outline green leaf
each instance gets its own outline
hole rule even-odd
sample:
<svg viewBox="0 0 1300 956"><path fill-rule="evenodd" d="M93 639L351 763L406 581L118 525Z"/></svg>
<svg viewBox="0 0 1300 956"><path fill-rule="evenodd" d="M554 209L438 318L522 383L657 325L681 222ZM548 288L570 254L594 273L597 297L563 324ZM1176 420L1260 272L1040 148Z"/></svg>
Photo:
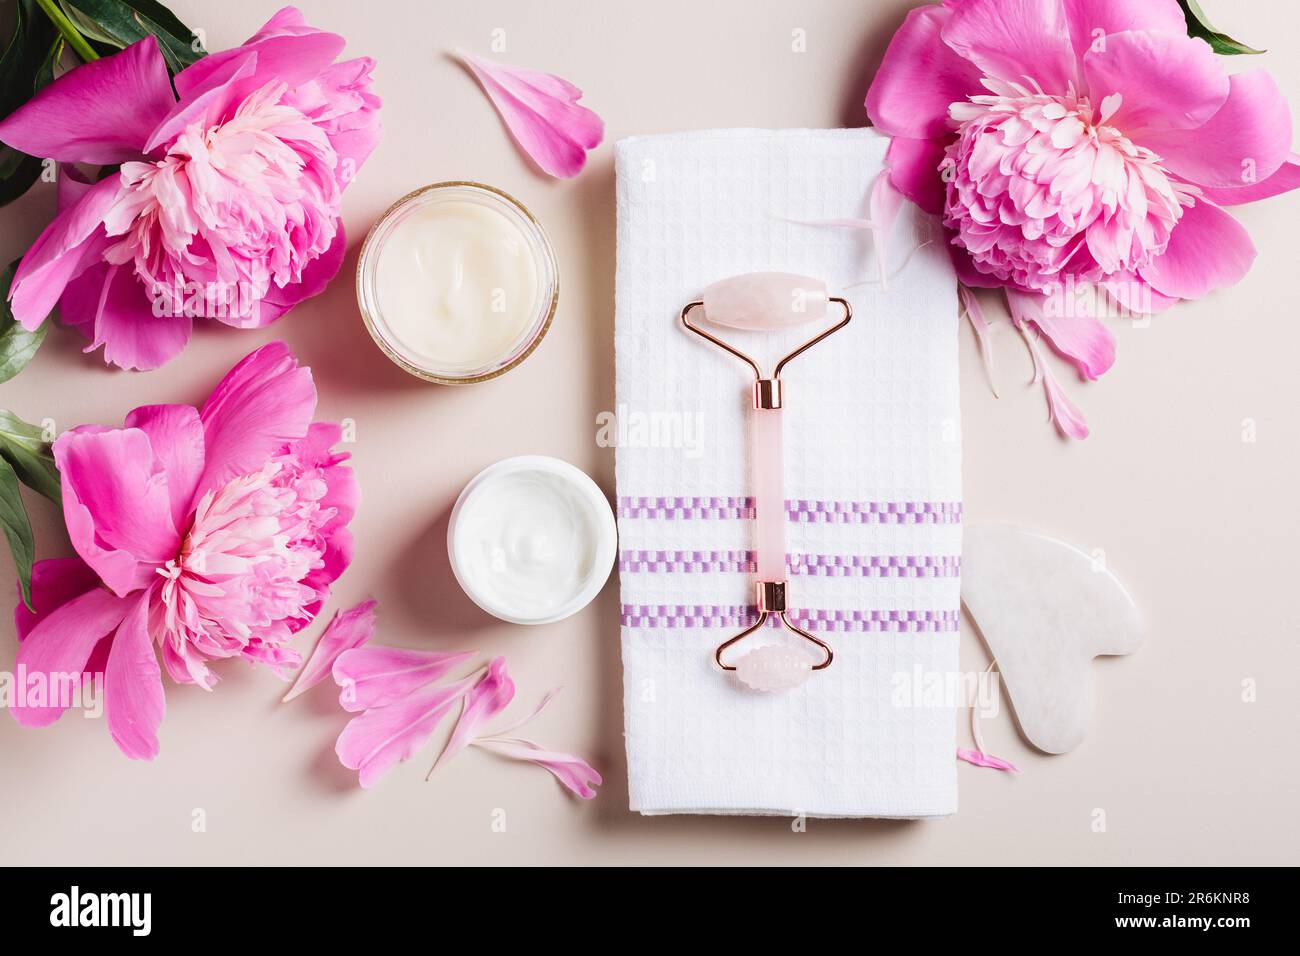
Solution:
<svg viewBox="0 0 1300 956"><path fill-rule="evenodd" d="M1178 0L1182 7L1190 36L1203 39L1208 42L1215 52L1224 55L1248 55L1259 54L1266 51L1253 48L1222 33L1212 26L1197 0Z"/></svg>
<svg viewBox="0 0 1300 956"><path fill-rule="evenodd" d="M60 476L52 454L50 443L41 428L26 422L7 410L0 409L0 458L9 465L23 483L57 504L61 504L61 485Z"/></svg>
<svg viewBox="0 0 1300 956"><path fill-rule="evenodd" d="M35 7L32 0L20 0L15 6L13 30L5 47L0 53L0 118L6 116L29 99L34 91L33 79L48 47L57 32L47 18Z"/></svg>
<svg viewBox="0 0 1300 956"><path fill-rule="evenodd" d="M36 74L34 85L38 92L56 78L55 73L64 53L66 42L62 36L56 36L46 56Z"/></svg>
<svg viewBox="0 0 1300 956"><path fill-rule="evenodd" d="M95 21L83 13L66 0L58 0L59 6L78 31L88 39L94 41L112 46L120 46L115 37L107 33L97 25Z"/></svg>
<svg viewBox="0 0 1300 956"><path fill-rule="evenodd" d="M34 0L19 0L15 5L12 33L0 54L0 118L7 116L30 98L38 87L38 76L46 54L57 33L50 21L34 6ZM0 207L23 195L39 177L42 169L42 161L0 143Z"/></svg>
<svg viewBox="0 0 1300 956"><path fill-rule="evenodd" d="M81 31L94 40L121 48L152 34L156 38L169 70L174 74L202 57L205 52L195 41L195 34L167 8L155 0L60 0L60 5Z"/></svg>
<svg viewBox="0 0 1300 956"><path fill-rule="evenodd" d="M13 378L32 358L46 335L49 323L45 321L34 331L27 331L13 316L8 300L11 283L18 264L16 259L0 275L0 383Z"/></svg>
<svg viewBox="0 0 1300 956"><path fill-rule="evenodd" d="M31 601L31 577L35 551L33 532L21 498L17 476L6 460L0 460L0 526L8 543L16 567L22 600L28 608L34 610Z"/></svg>
<svg viewBox="0 0 1300 956"><path fill-rule="evenodd" d="M41 160L0 143L0 206L7 204L24 194L41 175L43 164Z"/></svg>

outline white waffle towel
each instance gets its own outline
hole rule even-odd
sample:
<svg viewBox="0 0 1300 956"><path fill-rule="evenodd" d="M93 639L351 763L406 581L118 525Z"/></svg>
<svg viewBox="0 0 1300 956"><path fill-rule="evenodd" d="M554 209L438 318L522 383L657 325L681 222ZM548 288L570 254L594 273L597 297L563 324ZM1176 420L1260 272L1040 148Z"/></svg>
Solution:
<svg viewBox="0 0 1300 956"><path fill-rule="evenodd" d="M643 813L786 814L833 817L933 817L956 810L954 702L929 699L915 689L957 670L961 535L960 439L955 279L933 222L907 205L893 234L888 291L881 290L869 232L806 222L865 217L870 186L881 170L887 140L871 130L728 130L630 138L617 143L617 473L626 733L632 810ZM835 661L796 690L771 695L750 692L713 664L713 648L751 621L753 536L747 433L752 371L680 328L678 312L713 280L755 271L781 271L821 278L854 305L854 322L793 362L784 373L787 523L791 604L797 620L834 646ZM766 337L726 330L726 337L770 358L809 334L801 329ZM767 628L747 645L798 638Z"/></svg>

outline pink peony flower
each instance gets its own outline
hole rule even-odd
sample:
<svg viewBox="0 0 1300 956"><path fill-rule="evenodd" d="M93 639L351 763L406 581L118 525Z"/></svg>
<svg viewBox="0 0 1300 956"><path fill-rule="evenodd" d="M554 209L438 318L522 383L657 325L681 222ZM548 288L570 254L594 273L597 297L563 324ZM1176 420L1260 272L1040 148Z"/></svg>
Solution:
<svg viewBox="0 0 1300 956"><path fill-rule="evenodd" d="M301 660L288 641L315 616L353 554L349 525L359 494L345 455L331 451L342 435L338 424L312 422L317 397L309 369L300 367L284 343L272 343L251 353L228 373L199 411L188 405L149 405L129 412L123 428L81 426L59 436L53 450L61 475L65 522L78 558L38 562L33 573L33 613L20 604L14 611L20 643L16 665L27 675L43 674L51 687L64 675L103 673L107 720L111 736L129 757L153 758L165 703L159 662L175 682L211 689L217 678L208 664L234 656L267 665L283 677ZM65 708L50 700L48 706L17 707L13 711L20 724L43 727L57 719Z"/></svg>
<svg viewBox="0 0 1300 956"><path fill-rule="evenodd" d="M105 360L124 368L153 369L175 356L189 340L193 318L206 316L240 328L262 328L302 300L318 294L340 268L346 243L339 215L342 190L378 143L380 102L369 90L372 61L365 57L336 63L344 38L309 27L296 9L287 6L241 47L206 56L175 76L176 98L155 39L150 36L120 52L69 71L0 123L0 140L22 151L66 164L122 164L119 170L92 184L65 169L59 188L59 213L25 255L10 288L13 312L25 328L36 329L58 303L63 322L77 326L91 342L87 352L103 345Z"/></svg>
<svg viewBox="0 0 1300 956"><path fill-rule="evenodd" d="M865 101L872 123L893 138L887 155L894 185L926 210L943 217L959 277L965 285L1013 289L1012 318L1023 332L1032 325L1089 380L1103 374L1114 361L1114 339L1093 311L1070 308L1086 288L1123 312L1153 313L1237 282L1248 271L1256 252L1244 228L1220 207L1268 197L1300 186L1300 158L1291 152L1291 118L1286 102L1268 73L1258 70L1228 76L1205 40L1190 38L1177 0L949 0L912 10L892 41ZM1056 421L1068 434L1086 435L1082 421L1035 357Z"/></svg>

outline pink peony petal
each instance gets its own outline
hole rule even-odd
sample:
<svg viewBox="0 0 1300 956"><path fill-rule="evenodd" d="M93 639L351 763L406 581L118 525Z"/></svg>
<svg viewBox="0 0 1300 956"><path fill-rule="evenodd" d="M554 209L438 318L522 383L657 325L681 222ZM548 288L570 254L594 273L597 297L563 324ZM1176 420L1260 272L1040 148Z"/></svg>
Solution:
<svg viewBox="0 0 1300 956"><path fill-rule="evenodd" d="M1090 431L1083 413L1064 391L1049 370L1044 370L1042 379L1049 409L1049 417L1063 435L1078 440L1087 438ZM1044 361L1041 356L1037 356L1040 363Z"/></svg>
<svg viewBox="0 0 1300 956"><path fill-rule="evenodd" d="M823 219L790 219L786 221L803 225L868 230L871 234L882 290L888 291L888 257L889 239L905 197L891 182L889 171L886 167L874 180L868 198L869 218L846 217Z"/></svg>
<svg viewBox="0 0 1300 956"><path fill-rule="evenodd" d="M1162 313L1170 308L1180 300L1176 298L1165 296L1153 289L1149 284L1133 273L1116 273L1102 281L1100 285L1112 301L1131 314L1136 315L1150 315Z"/></svg>
<svg viewBox="0 0 1300 956"><path fill-rule="evenodd" d="M334 681L340 686L340 705L349 713L391 705L437 680L458 664L473 656L472 652L438 652L377 646L344 651L333 664L332 672Z"/></svg>
<svg viewBox="0 0 1300 956"><path fill-rule="evenodd" d="M323 594L328 593L329 587L351 564L355 550L355 543L351 531L345 527L338 527L325 537L325 550L321 557L322 564L303 579L303 584L318 590ZM351 469L338 469L346 472L351 476Z"/></svg>
<svg viewBox="0 0 1300 956"><path fill-rule="evenodd" d="M335 663L342 653L365 645L373 638L376 627L376 600L370 599L344 611L337 612L321 635L308 659L301 669L293 685L281 701L288 702L315 686L330 675Z"/></svg>
<svg viewBox="0 0 1300 956"><path fill-rule="evenodd" d="M330 515L319 526L318 533L325 545L320 566L312 570L303 581L304 585L317 589L323 596L328 593L329 587L350 565L354 550L353 537L347 526L355 515L360 501L360 488L352 469L344 463L350 459L350 454L332 450L342 439L342 429L337 423L319 422L309 426L307 437L290 445L289 453L298 460L303 468L314 470L324 485L324 493L317 500L318 507Z"/></svg>
<svg viewBox="0 0 1300 956"><path fill-rule="evenodd" d="M416 691L390 705L372 708L350 720L338 738L335 749L342 765L359 771L359 783L364 788L369 788L398 763L408 759L428 742L434 731L456 702L476 682L473 677L446 685L432 685ZM348 654L362 653L369 649L363 648Z"/></svg>
<svg viewBox="0 0 1300 956"><path fill-rule="evenodd" d="M448 761L468 745L480 725L498 714L508 706L515 694L515 684L506 671L505 658L499 656L491 660L484 674L465 696L460 717L448 741L429 772L430 777L434 770Z"/></svg>
<svg viewBox="0 0 1300 956"><path fill-rule="evenodd" d="M337 274L342 265L346 250L347 240L342 221L339 219L334 239L327 251L312 261L303 271L300 281L285 287L273 284L265 295L256 305L257 312L253 320L231 317L227 323L240 328L261 328L268 325L299 303L320 294Z"/></svg>
<svg viewBox="0 0 1300 956"><path fill-rule="evenodd" d="M1140 138L1140 144L1155 151L1166 169L1196 184L1227 189L1250 186L1273 175L1286 160L1291 151L1292 125L1289 107L1273 79L1263 69L1230 76L1230 89L1226 102L1205 124L1195 129L1152 131Z"/></svg>
<svg viewBox="0 0 1300 956"><path fill-rule="evenodd" d="M61 212L44 230L24 255L15 273L10 292L11 306L15 318L28 330L34 330L47 318L70 282L85 269L92 256L97 259L106 244L102 230L103 218L115 200L119 189L115 176L111 175L87 190L73 206Z"/></svg>
<svg viewBox="0 0 1300 956"><path fill-rule="evenodd" d="M1065 315L1064 296L1057 292L1055 307L1047 295L1039 293L1028 293L1013 289L1006 289L1006 296L1015 321L1019 323L1028 322L1035 326L1058 353L1072 362L1085 379L1094 380L1110 368L1115 361L1116 347L1114 335L1094 314Z"/></svg>
<svg viewBox="0 0 1300 956"><path fill-rule="evenodd" d="M1063 391L1049 368L1036 335L1026 323L1017 321L1016 325L1030 351L1034 367L1034 383L1042 383L1048 405L1049 419L1064 436L1080 440L1089 436L1089 430L1082 412Z"/></svg>
<svg viewBox="0 0 1300 956"><path fill-rule="evenodd" d="M98 575L78 557L38 560L33 567L31 582L32 608L30 609L20 600L15 607L14 616L16 634L19 642L23 641L32 629L51 613L70 601L98 587L100 583Z"/></svg>
<svg viewBox="0 0 1300 956"><path fill-rule="evenodd" d="M352 470L344 464L352 456L344 451L334 451L332 447L342 440L342 428L331 421L313 421L302 441L290 446L290 452L306 468L312 468L325 484L325 492L317 501L318 506L333 513L316 531L325 540L325 553L321 555L321 564L303 579L303 584L325 594L352 561L352 532L346 528L356 513L361 497L361 489Z"/></svg>
<svg viewBox="0 0 1300 956"><path fill-rule="evenodd" d="M127 369L149 370L160 366L178 354L188 342L192 332L192 318L187 315L156 315L143 287L127 268L98 263L68 284L59 303L60 315L65 323L76 326L91 342L84 351L90 352L103 346L105 362Z"/></svg>
<svg viewBox="0 0 1300 956"><path fill-rule="evenodd" d="M1012 763L992 755L987 754L979 750L958 747L956 753L958 759L978 767L993 769L1013 773L1020 773L1019 769Z"/></svg>
<svg viewBox="0 0 1300 956"><path fill-rule="evenodd" d="M554 688L546 694L532 712L497 730L490 736L497 737L505 737L529 723L544 711L560 692L561 688Z"/></svg>
<svg viewBox="0 0 1300 956"><path fill-rule="evenodd" d="M346 45L344 37L308 26L295 8L285 7L242 46L208 54L183 70L175 76L175 87L184 101L211 87L215 77L220 76L232 61L254 51L256 68L251 75L253 87L276 79L292 87L308 82L330 66Z"/></svg>
<svg viewBox="0 0 1300 956"><path fill-rule="evenodd" d="M1073 48L1077 59L1082 60L1092 47L1107 35L1136 30L1141 30L1185 35L1187 31L1186 21L1177 0L1063 0Z"/></svg>
<svg viewBox="0 0 1300 956"><path fill-rule="evenodd" d="M1218 112L1228 98L1229 82L1210 46L1203 40L1182 35L1129 31L1105 37L1105 47L1089 52L1082 61L1088 96L1096 103L1116 93L1122 96L1122 104L1107 123L1139 142L1143 142L1142 131L1188 130L1202 126Z"/></svg>
<svg viewBox="0 0 1300 956"><path fill-rule="evenodd" d="M944 143L940 140L912 139L897 137L891 140L887 153L886 164L890 171L890 180L897 189L928 213L935 215L942 214L945 200L945 186L938 167L944 158Z"/></svg>
<svg viewBox="0 0 1300 956"><path fill-rule="evenodd" d="M965 100L970 95L982 92L980 71L974 64L960 56L941 40L940 31L951 15L951 10L934 4L914 8L894 35L867 93L865 105L873 126L890 136L924 140L948 135L951 131L948 115L949 104Z"/></svg>
<svg viewBox="0 0 1300 956"><path fill-rule="evenodd" d="M85 176L75 165L68 164L58 166L56 184L56 207L60 214L80 202L96 183L96 179Z"/></svg>
<svg viewBox="0 0 1300 956"><path fill-rule="evenodd" d="M189 127L210 128L217 125L234 111L251 90L248 85L256 70L258 56L254 53L237 49L227 53L233 54L210 67L202 85L197 85L189 89L187 94L150 132L144 146L144 152L151 154L161 150ZM209 58L197 62L202 63Z"/></svg>
<svg viewBox="0 0 1300 956"><path fill-rule="evenodd" d="M958 287L959 295L965 308L965 313L977 341L986 374L995 397L999 397L993 369L990 327L977 297L969 287L960 283Z"/></svg>
<svg viewBox="0 0 1300 956"><path fill-rule="evenodd" d="M1077 62L1070 38L1070 29L1061 1L1053 0L966 0L953 8L952 15L942 29L942 36L947 45L989 75L1001 80L1019 83L1028 78L1050 94L1064 94L1076 77Z"/></svg>
<svg viewBox="0 0 1300 956"><path fill-rule="evenodd" d="M165 699L157 655L148 628L150 596L147 592L138 596L118 628L111 645L104 677L105 709L108 726L112 737L124 754L133 759L153 759L159 751L157 731L165 712Z"/></svg>
<svg viewBox="0 0 1300 956"><path fill-rule="evenodd" d="M119 52L82 65L63 74L0 122L0 141L29 154L66 163L81 162L103 166L141 157L151 130L173 109L175 102L165 63L154 36L149 36Z"/></svg>
<svg viewBox="0 0 1300 956"><path fill-rule="evenodd" d="M207 55L175 76L176 88L181 97L181 105L150 137L150 147L154 148L172 139L185 127L197 121L211 125L251 93L271 83L283 83L292 91L310 86L330 69L333 61L345 47L344 37L309 26L296 8L286 7L280 11L252 37L241 46Z"/></svg>
<svg viewBox="0 0 1300 956"><path fill-rule="evenodd" d="M138 407L127 414L124 423L125 428L138 428L148 436L153 453L165 475L173 522L178 529L185 527L190 514L189 507L206 458L202 425L197 410L190 405L154 405Z"/></svg>
<svg viewBox="0 0 1300 956"><path fill-rule="evenodd" d="M869 196L869 207L870 229L872 236L882 290L887 290L889 240L901 209L905 196L891 181L891 172L887 168L875 177Z"/></svg>
<svg viewBox="0 0 1300 956"><path fill-rule="evenodd" d="M1218 205L1234 205L1258 201L1300 188L1300 154L1292 153L1274 174L1255 184L1223 189L1202 187L1203 196L1212 203Z"/></svg>
<svg viewBox="0 0 1300 956"><path fill-rule="evenodd" d="M99 587L94 587L54 609L45 612L28 632L18 649L14 667L29 675L46 674L46 686L52 686L86 670L96 646L119 625L132 607L131 603ZM31 727L46 726L59 718L65 709L57 699L47 699L47 707L14 706L13 715L20 724Z"/></svg>
<svg viewBox="0 0 1300 956"><path fill-rule="evenodd" d="M340 424L329 422L312 422L304 439L290 445L290 453L306 468L319 470L319 476L325 484L324 494L318 499L319 507L332 510L333 514L319 529L319 534L328 535L348 524L355 515L360 501L360 489L352 469L345 464L351 457L350 453L333 451L344 438Z"/></svg>
<svg viewBox="0 0 1300 956"><path fill-rule="evenodd" d="M488 737L474 740L474 745L509 758L533 763L543 767L554 775L564 787L583 799L593 799L596 795L595 786L601 785L603 781L599 773L580 757L571 754L546 750L534 742L516 738Z"/></svg>
<svg viewBox="0 0 1300 956"><path fill-rule="evenodd" d="M205 434L207 462L196 492L197 496L239 475L255 472L275 453L286 445L305 437L315 409L317 396L310 370L300 366L284 342L272 342L252 352L237 364L219 383L203 406L201 413Z"/></svg>
<svg viewBox="0 0 1300 956"><path fill-rule="evenodd" d="M296 35L315 32L315 28L308 25L302 12L297 8L290 5L281 8L246 42L250 44L271 37L283 35Z"/></svg>
<svg viewBox="0 0 1300 956"><path fill-rule="evenodd" d="M375 64L368 56L337 63L324 71L312 82L295 88L288 95L291 102L325 131L342 167L339 171L341 183L348 183L371 154L381 138L380 99L370 91L371 74Z"/></svg>
<svg viewBox="0 0 1300 956"><path fill-rule="evenodd" d="M519 145L546 173L561 178L576 176L585 165L588 150L595 148L603 140L604 124L597 114L577 103L583 94L580 89L557 76L495 62L458 50L457 55L475 75Z"/></svg>
<svg viewBox="0 0 1300 956"><path fill-rule="evenodd" d="M973 288L1003 288L1003 283L993 276L980 271L976 266L969 253L954 242L950 242L948 246L949 255L960 284Z"/></svg>
<svg viewBox="0 0 1300 956"><path fill-rule="evenodd" d="M1186 210L1173 231L1165 252L1139 271L1140 276L1162 295L1183 299L1197 299L1211 291L1233 285L1246 275L1256 256L1256 250L1245 228L1229 214L1207 202L1201 201Z"/></svg>
<svg viewBox="0 0 1300 956"><path fill-rule="evenodd" d="M177 555L181 538L172 519L167 478L153 452L148 436L140 429L75 429L63 433L55 442L52 450L61 475L65 521L75 549L113 591L122 596L156 581L155 566Z"/></svg>

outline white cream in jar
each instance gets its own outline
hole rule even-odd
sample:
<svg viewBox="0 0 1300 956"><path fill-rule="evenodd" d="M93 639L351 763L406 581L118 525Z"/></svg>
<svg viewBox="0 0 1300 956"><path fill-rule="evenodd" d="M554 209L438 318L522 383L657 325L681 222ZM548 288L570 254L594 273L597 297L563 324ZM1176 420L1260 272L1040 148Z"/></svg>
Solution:
<svg viewBox="0 0 1300 956"><path fill-rule="evenodd" d="M503 460L480 473L467 485L453 508L448 534L448 548L453 570L464 591L483 609L506 621L530 624L547 623L569 617L592 600L610 574L617 544L613 514L602 492L586 474L566 462L542 456L524 456Z"/></svg>
<svg viewBox="0 0 1300 956"><path fill-rule="evenodd" d="M556 305L557 281L553 252L539 225L522 205L500 191L475 183L444 183L424 188L398 202L375 224L363 247L358 272L358 301L371 334L389 357L410 372L430 380L452 384L476 382L499 374L526 358L544 334Z"/></svg>

